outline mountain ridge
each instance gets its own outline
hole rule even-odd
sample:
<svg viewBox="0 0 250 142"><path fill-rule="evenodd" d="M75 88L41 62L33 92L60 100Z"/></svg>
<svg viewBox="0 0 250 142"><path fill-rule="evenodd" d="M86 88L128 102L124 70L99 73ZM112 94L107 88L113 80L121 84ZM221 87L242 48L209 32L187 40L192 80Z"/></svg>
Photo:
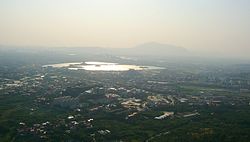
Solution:
<svg viewBox="0 0 250 142"><path fill-rule="evenodd" d="M89 46L83 47L76 47L72 46L71 48L70 46L51 48L53 47L42 47L37 46L37 49L35 46L32 48L32 46L7 46L1 45L0 49L4 47L8 50L14 49L14 51L19 51L19 50L23 51L33 49L34 51L39 51L66 52L74 53L75 52L78 54L108 54L121 55L140 56L179 56L186 55L189 53L188 52L185 48L173 45L160 43L156 42L149 42L141 44L140 44L130 48L108 48L93 46L94 47Z"/></svg>

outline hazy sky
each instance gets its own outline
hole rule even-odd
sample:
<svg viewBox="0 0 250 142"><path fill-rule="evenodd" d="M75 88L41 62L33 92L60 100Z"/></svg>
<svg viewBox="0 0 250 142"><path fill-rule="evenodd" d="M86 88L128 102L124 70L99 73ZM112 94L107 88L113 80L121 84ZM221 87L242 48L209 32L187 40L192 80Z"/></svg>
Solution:
<svg viewBox="0 0 250 142"><path fill-rule="evenodd" d="M59 46L93 46L116 47L131 47L137 44L153 41L172 44L184 47L197 53L207 53L221 55L245 56L250 56L250 0L0 0L0 44L19 45Z"/></svg>

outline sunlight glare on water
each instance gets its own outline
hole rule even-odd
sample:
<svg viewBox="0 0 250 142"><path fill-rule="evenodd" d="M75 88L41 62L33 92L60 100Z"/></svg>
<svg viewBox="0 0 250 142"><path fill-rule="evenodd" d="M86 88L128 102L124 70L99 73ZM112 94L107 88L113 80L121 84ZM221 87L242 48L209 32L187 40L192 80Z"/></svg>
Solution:
<svg viewBox="0 0 250 142"><path fill-rule="evenodd" d="M68 67L69 70L80 70L97 71L123 71L136 70L140 71L138 70L155 69L164 69L160 67L149 66L145 66L129 65L121 65L117 63L99 62L84 62L86 63L80 62L76 62L78 63L64 63L58 64L46 65L42 67L52 67L57 68Z"/></svg>

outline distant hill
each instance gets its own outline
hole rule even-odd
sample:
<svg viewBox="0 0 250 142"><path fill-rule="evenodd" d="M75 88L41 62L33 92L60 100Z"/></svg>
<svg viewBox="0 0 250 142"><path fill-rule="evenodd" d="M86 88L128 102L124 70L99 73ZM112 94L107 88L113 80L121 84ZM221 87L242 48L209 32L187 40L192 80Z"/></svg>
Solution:
<svg viewBox="0 0 250 142"><path fill-rule="evenodd" d="M30 47L2 46L0 48L3 51L19 52L30 53L30 52L35 53L48 52L50 53L65 54L92 55L108 54L113 55L119 55L140 56L165 56L163 57L170 56L181 56L186 55L189 53L188 52L185 48L177 46L167 44L163 44L155 42L151 42L147 43L141 44L131 48L111 48L91 47L34 47Z"/></svg>
<svg viewBox="0 0 250 142"><path fill-rule="evenodd" d="M115 54L124 55L143 56L180 56L187 55L188 53L188 52L185 48L177 46L166 44L159 43L155 42L151 42L147 43L141 44L131 48L127 48L111 49L111 53Z"/></svg>

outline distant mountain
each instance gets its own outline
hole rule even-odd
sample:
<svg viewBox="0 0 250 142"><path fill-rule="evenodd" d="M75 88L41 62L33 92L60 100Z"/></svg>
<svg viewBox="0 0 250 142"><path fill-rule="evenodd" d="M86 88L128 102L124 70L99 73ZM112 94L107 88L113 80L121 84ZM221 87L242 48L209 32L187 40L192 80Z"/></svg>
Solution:
<svg viewBox="0 0 250 142"><path fill-rule="evenodd" d="M155 42L148 42L150 43L146 43L130 48L111 48L91 47L26 47L6 46L2 46L0 47L0 51L22 52L23 53L40 53L44 52L45 53L47 52L51 54L66 54L75 55L73 54L82 55L98 55L103 54L112 55L116 55L137 56L154 56L158 57L159 56L164 57L179 56L188 55L188 51L185 48L177 46L167 44L163 44Z"/></svg>
<svg viewBox="0 0 250 142"><path fill-rule="evenodd" d="M177 46L166 44L159 43L155 42L148 42L150 43L146 43L138 45L132 48L112 49L113 53L127 55L131 55L148 56L180 56L187 55L188 53L188 52L185 48Z"/></svg>

